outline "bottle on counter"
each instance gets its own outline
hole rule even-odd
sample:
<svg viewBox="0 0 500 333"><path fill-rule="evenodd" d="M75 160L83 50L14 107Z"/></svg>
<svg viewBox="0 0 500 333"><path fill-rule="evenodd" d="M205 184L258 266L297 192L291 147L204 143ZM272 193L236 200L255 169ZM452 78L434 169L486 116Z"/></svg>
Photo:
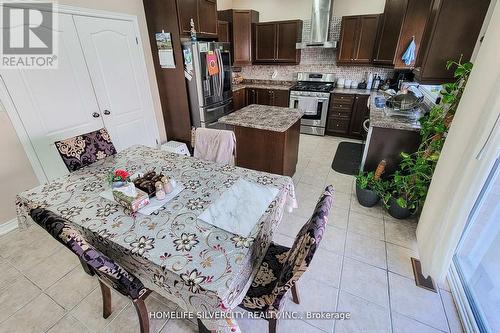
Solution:
<svg viewBox="0 0 500 333"><path fill-rule="evenodd" d="M366 89L372 89L373 87L373 73L369 73L369 75L367 77L367 85Z"/></svg>
<svg viewBox="0 0 500 333"><path fill-rule="evenodd" d="M378 89L380 85L381 80L380 76L377 76L374 81L373 85L373 89L375 90L379 90Z"/></svg>

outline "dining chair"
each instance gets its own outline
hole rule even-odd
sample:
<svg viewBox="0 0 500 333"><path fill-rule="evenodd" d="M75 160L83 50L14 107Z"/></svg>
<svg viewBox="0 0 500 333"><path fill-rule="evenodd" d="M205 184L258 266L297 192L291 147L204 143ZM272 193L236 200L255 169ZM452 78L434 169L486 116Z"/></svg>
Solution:
<svg viewBox="0 0 500 333"><path fill-rule="evenodd" d="M138 278L123 268L111 259L96 249L86 241L78 231L71 227L67 220L55 214L48 210L40 208L35 208L30 211L30 216L34 221L48 232L58 241L68 248L77 255L86 273L92 276L96 275L99 282L102 295L103 305L103 317L107 318L112 314L111 293L110 286L123 295L131 299L133 303L139 318L141 333L149 333L149 321L148 314L144 300L151 294L151 290L147 289Z"/></svg>
<svg viewBox="0 0 500 333"><path fill-rule="evenodd" d="M116 154L117 152L111 140L111 138L108 132L105 128L101 128L101 129L91 132L63 140L55 142L55 145L66 166L70 172L72 172L94 163L99 160Z"/></svg>
<svg viewBox="0 0 500 333"><path fill-rule="evenodd" d="M193 156L202 160L214 162L221 164L225 164L234 165L236 150L236 138L233 131L208 128L192 128L191 135L191 146L194 152Z"/></svg>
<svg viewBox="0 0 500 333"><path fill-rule="evenodd" d="M291 288L293 302L299 305L300 301L296 283L309 266L323 236L329 213L333 200L333 188L330 184L325 190L316 206L312 216L300 230L291 248L277 244L271 243L263 261L247 293L240 306L248 311L262 313L269 322L269 333L275 333L277 325L276 315L284 304L284 297Z"/></svg>

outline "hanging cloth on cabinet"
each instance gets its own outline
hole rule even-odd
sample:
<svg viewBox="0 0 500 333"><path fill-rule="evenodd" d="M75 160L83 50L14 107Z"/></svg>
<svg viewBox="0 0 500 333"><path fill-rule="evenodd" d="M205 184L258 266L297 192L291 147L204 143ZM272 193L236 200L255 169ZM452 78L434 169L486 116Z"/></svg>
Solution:
<svg viewBox="0 0 500 333"><path fill-rule="evenodd" d="M416 48L415 37L412 37L412 40L409 45L407 49L403 55L402 54L402 59L404 63L408 66L412 64L415 60L415 54Z"/></svg>

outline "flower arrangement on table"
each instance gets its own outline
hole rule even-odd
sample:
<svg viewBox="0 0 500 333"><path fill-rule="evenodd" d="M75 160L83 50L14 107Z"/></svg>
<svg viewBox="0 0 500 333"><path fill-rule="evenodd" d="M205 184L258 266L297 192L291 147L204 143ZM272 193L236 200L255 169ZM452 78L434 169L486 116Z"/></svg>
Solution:
<svg viewBox="0 0 500 333"><path fill-rule="evenodd" d="M109 172L108 177L108 181L112 187L112 188L116 188L126 186L130 181L130 174L125 170L121 169L117 169L117 170L113 172Z"/></svg>

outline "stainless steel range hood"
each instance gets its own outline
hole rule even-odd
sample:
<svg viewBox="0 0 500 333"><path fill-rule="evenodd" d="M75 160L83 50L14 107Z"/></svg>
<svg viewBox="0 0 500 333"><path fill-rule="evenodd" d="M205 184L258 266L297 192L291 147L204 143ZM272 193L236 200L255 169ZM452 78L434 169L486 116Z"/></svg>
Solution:
<svg viewBox="0 0 500 333"><path fill-rule="evenodd" d="M328 41L328 38L330 22L331 8L333 0L313 0L311 26L310 36L308 40L296 44L296 49L315 48L337 48L337 41Z"/></svg>

